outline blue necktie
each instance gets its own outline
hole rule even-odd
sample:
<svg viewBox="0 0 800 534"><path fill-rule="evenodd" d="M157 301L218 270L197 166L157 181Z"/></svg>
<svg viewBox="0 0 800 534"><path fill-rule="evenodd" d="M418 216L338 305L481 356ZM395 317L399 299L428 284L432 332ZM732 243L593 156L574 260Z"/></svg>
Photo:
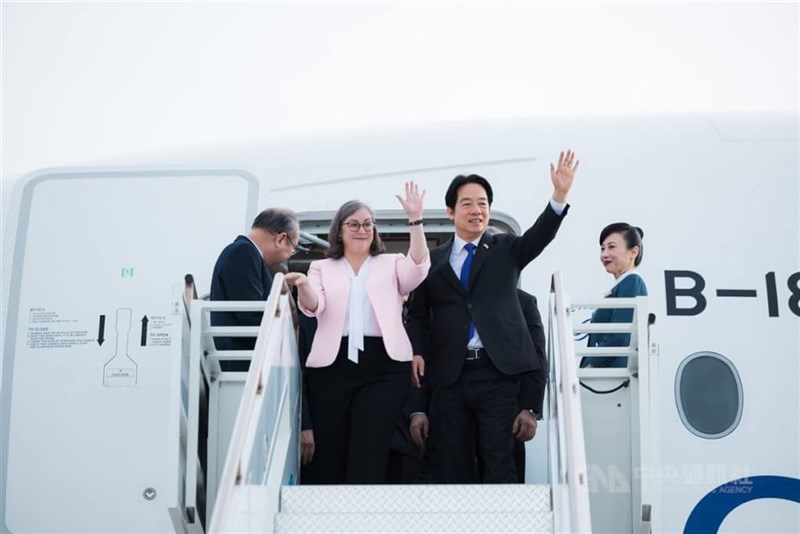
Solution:
<svg viewBox="0 0 800 534"><path fill-rule="evenodd" d="M474 256L474 251L477 246L471 243L467 243L464 247L467 251L467 256L461 268L460 277L461 284L465 290L467 290L469 281L470 271ZM468 342L471 340L475 332L475 326L473 321L470 321Z"/></svg>

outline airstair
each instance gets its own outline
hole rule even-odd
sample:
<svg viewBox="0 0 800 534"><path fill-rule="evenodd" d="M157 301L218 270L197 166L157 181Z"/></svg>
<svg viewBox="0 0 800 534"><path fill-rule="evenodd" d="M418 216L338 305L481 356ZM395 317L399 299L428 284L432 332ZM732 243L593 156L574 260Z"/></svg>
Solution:
<svg viewBox="0 0 800 534"><path fill-rule="evenodd" d="M547 441L548 484L501 485L302 486L299 479L299 448L301 383L292 306L281 275L277 273L267 304L256 302L214 302L197 299L191 283L174 291L171 326L174 341L168 348L175 387L170 392L171 406L155 406L147 417L162 417L171 423L164 431L171 445L128 454L124 467L136 470L152 464L163 453L162 469L175 486L145 486L137 495L95 494L105 515L63 513L54 527L42 520L40 531L113 531L115 514L131 509L117 530L195 533L221 532L651 532L658 518L658 488L653 479L639 474L657 461L657 436L653 422L656 349L650 350L645 299L610 299L570 303L559 274L554 274L549 309L549 384L544 420L536 439ZM574 325L575 310L590 305L635 308L633 325ZM631 348L581 348L574 342L574 335L607 331L631 333ZM4 523L3 532L25 531L13 527L41 516L35 500L15 496L4 509L15 522ZM212 312L265 311L259 327L211 327ZM579 358L610 353L629 356L629 366L622 369L578 369ZM257 338L254 351L217 351L212 338L220 336ZM28 470L28 486L55 481L59 464L51 464L51 471ZM98 457L82 482L90 488L92 476L117 465ZM8 496L18 488L19 475L12 473ZM228 364L249 359L247 372ZM599 391L615 389L612 393L597 395L583 386ZM91 444L96 435L76 436Z"/></svg>
<svg viewBox="0 0 800 534"><path fill-rule="evenodd" d="M586 470L576 449L563 452L574 457L574 480L567 480L565 462L551 466L561 480L554 486L561 502L582 504L582 514L553 514L554 490L544 485L298 486L299 373L288 294L281 294L282 276L277 275L267 306L249 372L246 377L223 469L215 496L209 495L210 508L208 532L526 532L588 531L589 521ZM224 303L199 302L190 305L195 323L207 328L203 316ZM550 420L556 434L563 434L557 441L581 443L581 438L566 440L566 428L558 429L557 420ZM208 327L209 332L198 337L210 344L210 336L230 333ZM210 345L201 348L203 354L214 354ZM573 427L580 431L579 415ZM573 402L580 401L575 393Z"/></svg>
<svg viewBox="0 0 800 534"><path fill-rule="evenodd" d="M208 528L210 532L563 532L590 532L592 528L589 500L589 476L585 459L580 387L569 303L563 291L559 274L553 278L553 292L550 305L550 389L548 411L548 437L550 485L473 485L361 486L298 486L298 456L296 438L299 431L299 392L295 387L299 382L288 295L279 293L281 278L276 279L244 388L217 493L210 511ZM275 339L276 335L284 336L283 342ZM628 325L629 332L638 325ZM272 388L280 392L268 394Z"/></svg>
<svg viewBox="0 0 800 534"><path fill-rule="evenodd" d="M299 471L298 450L300 381L289 296L282 288L282 275L277 276L261 327L250 370L245 379L219 481L208 481L217 493L208 493L208 532L569 532L612 531L650 532L657 491L649 481L634 475L634 463L653 462L655 446L650 436L642 438L640 427L648 425L651 397L642 398L642 390L649 392L651 372L637 355L648 352L648 324L644 298L570 302L564 291L560 273L553 275L549 314L550 382L547 411L550 485L297 486ZM240 304L197 302L189 305L194 322L203 326L200 334L193 333L192 345L211 362L232 357L215 353L211 336L231 333L208 325L207 313L232 309ZM573 325L572 313L577 307L634 307L634 323L627 325ZM618 487L610 484L601 469L587 467L586 458L593 458L607 450L623 449L630 460L616 470L631 473ZM597 332L631 333L630 348L577 348L573 336ZM577 369L581 357L611 354L629 356L629 367L622 369ZM630 409L597 416L609 406L597 405L595 395L587 397L587 385L596 391L621 378L627 383L602 401L621 405L622 398ZM629 447L619 447L620 436L611 436L602 441L583 436L586 429L600 437L608 425L627 426L631 429L625 434ZM598 518L610 515L600 507L607 506L615 516L611 522L591 521L590 500ZM591 407L582 407L582 398L589 398ZM591 414L595 422L585 422L586 413ZM648 377L648 383L641 387L641 377Z"/></svg>

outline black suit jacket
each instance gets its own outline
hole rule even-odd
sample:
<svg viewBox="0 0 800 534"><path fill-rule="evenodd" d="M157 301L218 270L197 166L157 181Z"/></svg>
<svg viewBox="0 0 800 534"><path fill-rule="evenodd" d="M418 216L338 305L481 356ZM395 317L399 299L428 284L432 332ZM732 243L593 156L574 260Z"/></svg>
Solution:
<svg viewBox="0 0 800 534"><path fill-rule="evenodd" d="M518 288L517 293L525 320L528 332L535 348L535 358L540 365L537 369L520 374L520 386L519 403L520 409L529 409L541 415L543 411L543 403L548 377L549 368L547 359L544 327L538 307L536 297ZM405 430L408 431L407 419L411 414L419 412L428 414L431 390L426 376L422 381L421 388L412 388L405 410Z"/></svg>
<svg viewBox="0 0 800 534"><path fill-rule="evenodd" d="M521 376L520 393L520 407L531 410L541 415L543 411L543 403L549 368L547 359L544 327L538 307L536 297L522 290L518 290L518 296L529 335L531 336L539 366L536 370L525 373Z"/></svg>
<svg viewBox="0 0 800 534"><path fill-rule="evenodd" d="M483 235L474 256L467 291L462 287L449 262L453 238L431 251L431 268L427 278L410 296L408 308L407 329L415 353L423 356L426 361L426 371L433 389L453 384L461 374L466 354L470 319L474 321L484 347L494 365L504 374L516 375L539 369L542 365L536 357L536 350L527 329L517 294L517 285L520 271L540 254L555 236L568 209L568 205L560 217L548 204L534 224L521 236L507 234Z"/></svg>
<svg viewBox="0 0 800 534"><path fill-rule="evenodd" d="M246 236L240 235L222 251L215 265L212 277L210 300L230 301L267 300L273 280L271 272L256 246ZM221 312L212 314L210 323L214 326L259 326L264 314L260 312ZM252 350L255 345L255 338L237 338L217 337L214 342L219 350Z"/></svg>

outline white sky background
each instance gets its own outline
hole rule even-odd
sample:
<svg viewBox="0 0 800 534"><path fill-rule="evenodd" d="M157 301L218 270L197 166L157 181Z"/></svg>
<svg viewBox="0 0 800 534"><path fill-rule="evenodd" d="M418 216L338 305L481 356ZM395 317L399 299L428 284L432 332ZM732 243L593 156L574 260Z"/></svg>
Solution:
<svg viewBox="0 0 800 534"><path fill-rule="evenodd" d="M67 165L120 154L242 138L303 131L418 122L558 114L630 113L684 111L798 110L798 4L493 3L337 3L44 3L2 2L2 181L46 166Z"/></svg>

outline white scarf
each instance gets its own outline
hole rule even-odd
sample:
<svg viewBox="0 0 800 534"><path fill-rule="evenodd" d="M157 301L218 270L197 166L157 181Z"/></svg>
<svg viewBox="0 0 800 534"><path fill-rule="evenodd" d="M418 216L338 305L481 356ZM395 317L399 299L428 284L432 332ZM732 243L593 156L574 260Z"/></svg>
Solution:
<svg viewBox="0 0 800 534"><path fill-rule="evenodd" d="M371 257L368 257L362 265L357 276L350 264L345 258L348 277L350 281L349 308L348 359L356 364L359 361L358 350L364 350L364 309L365 293L364 284L369 274L370 261Z"/></svg>

